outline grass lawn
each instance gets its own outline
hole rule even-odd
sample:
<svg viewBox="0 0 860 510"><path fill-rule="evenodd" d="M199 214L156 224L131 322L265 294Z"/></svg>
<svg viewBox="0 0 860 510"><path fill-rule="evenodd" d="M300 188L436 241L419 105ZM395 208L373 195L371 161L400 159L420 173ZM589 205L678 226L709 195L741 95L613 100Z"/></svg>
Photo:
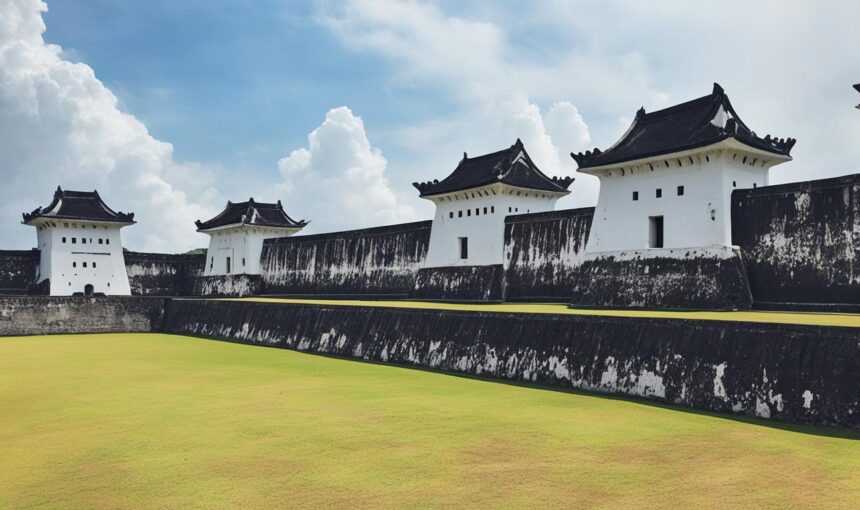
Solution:
<svg viewBox="0 0 860 510"><path fill-rule="evenodd" d="M526 507L681 508L702 507L815 508L857 507L860 496L860 435L843 431L789 426L697 413L638 402L471 379L418 370L349 361L288 351L176 336L149 334L102 334L0 339L0 508L181 508L316 507L324 508L447 507L521 508Z"/></svg>
<svg viewBox="0 0 860 510"><path fill-rule="evenodd" d="M620 309L571 309L566 304L554 303L460 303L395 300L352 300L287 298L254 296L242 298L221 298L227 300L300 304L312 304L330 306L362 306L366 307L498 312L506 313L551 314L594 316L706 320L826 326L849 327L860 328L860 313L845 313L747 310L743 311L675 311Z"/></svg>

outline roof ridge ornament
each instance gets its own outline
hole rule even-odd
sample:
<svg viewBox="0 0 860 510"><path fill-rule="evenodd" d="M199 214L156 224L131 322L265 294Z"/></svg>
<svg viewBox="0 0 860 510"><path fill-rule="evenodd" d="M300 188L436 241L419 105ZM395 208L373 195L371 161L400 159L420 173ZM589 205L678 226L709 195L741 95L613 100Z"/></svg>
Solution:
<svg viewBox="0 0 860 510"><path fill-rule="evenodd" d="M636 114L636 118L639 119L643 118L646 114L646 111L644 107L645 106L641 106L639 110L638 110Z"/></svg>
<svg viewBox="0 0 860 510"><path fill-rule="evenodd" d="M716 82L714 82L713 85L712 95L724 95L725 92L723 88Z"/></svg>

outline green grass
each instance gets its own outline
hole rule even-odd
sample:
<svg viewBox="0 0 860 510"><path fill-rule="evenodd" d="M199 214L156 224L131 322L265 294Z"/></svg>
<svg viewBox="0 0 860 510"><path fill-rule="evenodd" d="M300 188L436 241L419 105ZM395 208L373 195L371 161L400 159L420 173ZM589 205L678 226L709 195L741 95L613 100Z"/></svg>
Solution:
<svg viewBox="0 0 860 510"><path fill-rule="evenodd" d="M687 411L639 402L536 388L187 337L142 334L0 338L0 508L177 508L320 507L324 508L445 507L521 508L526 507L680 508L701 507L816 508L855 506L860 499L860 435L837 430L780 425Z"/></svg>
<svg viewBox="0 0 860 510"><path fill-rule="evenodd" d="M676 311L617 309L574 309L565 304L553 303L466 303L432 302L400 300L350 300L285 298L256 296L241 298L223 298L223 300L301 304L310 304L328 306L358 306L384 308L420 309L536 314L549 314L643 318L654 318L692 320L702 320L828 326L860 328L860 314L850 313L769 311L748 310L742 311Z"/></svg>

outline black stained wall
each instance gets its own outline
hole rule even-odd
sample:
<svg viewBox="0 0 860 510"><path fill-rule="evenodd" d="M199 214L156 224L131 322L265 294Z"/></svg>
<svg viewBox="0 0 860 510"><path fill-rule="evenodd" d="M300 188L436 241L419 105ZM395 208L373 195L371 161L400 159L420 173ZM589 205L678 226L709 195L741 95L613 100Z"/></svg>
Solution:
<svg viewBox="0 0 860 510"><path fill-rule="evenodd" d="M570 299L570 295L586 245L595 208L581 208L510 216L505 219L505 275L506 299L512 301L566 301Z"/></svg>
<svg viewBox="0 0 860 510"><path fill-rule="evenodd" d="M742 248L753 298L756 302L836 305L841 304L860 305L860 174L836 178L734 191L732 195L732 242Z"/></svg>
<svg viewBox="0 0 860 510"><path fill-rule="evenodd" d="M406 296L412 291L418 270L426 254L430 236L431 220L367 229L265 240L261 260L264 293L271 294L360 296Z"/></svg>
<svg viewBox="0 0 860 510"><path fill-rule="evenodd" d="M0 298L0 336L43 335L47 334L152 332L161 330L165 306L165 299L141 297L65 297L8 296Z"/></svg>
<svg viewBox="0 0 860 510"><path fill-rule="evenodd" d="M230 301L172 300L165 317L164 332L193 335L456 372L570 388L636 396L701 409L737 413L792 422L860 428L860 347L857 329L732 322L559 315L493 313L363 307L340 307Z"/></svg>
<svg viewBox="0 0 860 510"><path fill-rule="evenodd" d="M0 250L0 295L12 295L27 294L29 289L35 284L40 262L40 250Z"/></svg>
<svg viewBox="0 0 860 510"><path fill-rule="evenodd" d="M165 296L187 296L193 294L195 278L203 273L206 255L164 254L133 252L125 252L124 257L132 295Z"/></svg>

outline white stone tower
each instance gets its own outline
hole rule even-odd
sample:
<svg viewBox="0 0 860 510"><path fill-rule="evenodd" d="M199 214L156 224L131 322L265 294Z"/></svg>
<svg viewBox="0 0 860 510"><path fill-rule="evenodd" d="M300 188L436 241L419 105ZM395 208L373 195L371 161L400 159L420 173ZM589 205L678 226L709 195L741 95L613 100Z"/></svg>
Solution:
<svg viewBox="0 0 860 510"><path fill-rule="evenodd" d="M421 198L432 201L436 206L427 257L424 264L425 268L501 265L504 258L504 218L509 215L553 210L558 199L570 193L567 189L574 179L569 177L559 179L546 176L533 163L519 138L510 148L469 159L466 154L452 173L443 180L412 184L419 190Z"/></svg>
<svg viewBox="0 0 860 510"><path fill-rule="evenodd" d="M246 202L234 203L228 202L224 211L206 222L196 221L197 231L210 235L204 276L236 274L255 275L260 274L262 248L264 239L285 237L295 234L307 225L307 221L295 221L286 214L280 201L274 204L256 202L251 198Z"/></svg>
<svg viewBox="0 0 860 510"><path fill-rule="evenodd" d="M597 150L571 155L579 165L579 172L599 176L601 187L585 255L612 254L622 257L633 252L646 256L671 256L670 252L682 253L686 248L706 248L716 252L731 252L731 192L737 189L768 185L768 170L775 165L791 160L790 151L796 141L758 136L746 126L736 113L722 88L716 83L710 95L650 113L641 108L629 129L618 142L604 152Z"/></svg>
<svg viewBox="0 0 860 510"><path fill-rule="evenodd" d="M37 228L37 246L40 251L40 264L36 284L43 285L48 284L50 295L63 296L80 294L131 295L122 249L121 228L134 224L133 213L126 214L114 211L104 203L97 192L65 191L58 187L50 204L23 215L23 223Z"/></svg>

